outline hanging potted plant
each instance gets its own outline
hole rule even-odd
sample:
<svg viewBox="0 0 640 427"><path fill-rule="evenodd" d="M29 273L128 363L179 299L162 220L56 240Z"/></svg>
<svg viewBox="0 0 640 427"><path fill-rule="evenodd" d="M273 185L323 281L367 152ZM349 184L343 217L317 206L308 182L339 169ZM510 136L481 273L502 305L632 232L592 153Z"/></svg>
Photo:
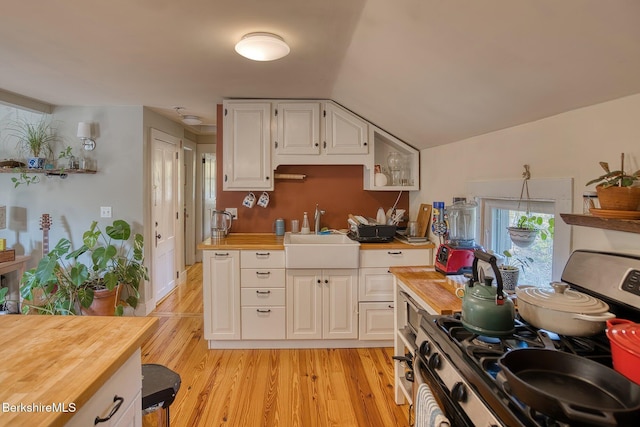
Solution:
<svg viewBox="0 0 640 427"><path fill-rule="evenodd" d="M640 169L632 174L626 174L624 170L624 152L621 155L621 166L620 170L611 171L607 162L598 162L606 173L586 183L586 185L597 184L596 189L601 210L624 211L636 211L640 210L640 187L634 185L640 180Z"/></svg>
<svg viewBox="0 0 640 427"><path fill-rule="evenodd" d="M47 158L52 154L52 145L58 138L53 127L52 123L43 116L38 122L34 123L23 118L18 119L8 126L12 133L18 139L17 146L18 150L25 155L28 168L33 169L43 169Z"/></svg>
<svg viewBox="0 0 640 427"><path fill-rule="evenodd" d="M523 173L523 182L520 197L518 201L518 210L520 210L520 206L526 191L526 211L525 215L520 216L514 225L506 228L512 241L515 245L523 248L531 245L535 240L539 232L538 226L534 225L538 222L538 218L530 214L530 198L528 186L528 181L531 177L529 167L529 165L524 165L525 170Z"/></svg>

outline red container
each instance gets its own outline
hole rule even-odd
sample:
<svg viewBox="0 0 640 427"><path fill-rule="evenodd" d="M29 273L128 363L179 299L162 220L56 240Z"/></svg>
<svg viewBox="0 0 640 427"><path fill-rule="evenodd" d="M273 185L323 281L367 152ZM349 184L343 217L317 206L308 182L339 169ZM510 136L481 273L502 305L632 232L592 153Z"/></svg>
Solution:
<svg viewBox="0 0 640 427"><path fill-rule="evenodd" d="M611 350L614 369L622 374L637 384L640 384L640 325L628 320L618 318L607 320L607 328L606 333L611 345Z"/></svg>

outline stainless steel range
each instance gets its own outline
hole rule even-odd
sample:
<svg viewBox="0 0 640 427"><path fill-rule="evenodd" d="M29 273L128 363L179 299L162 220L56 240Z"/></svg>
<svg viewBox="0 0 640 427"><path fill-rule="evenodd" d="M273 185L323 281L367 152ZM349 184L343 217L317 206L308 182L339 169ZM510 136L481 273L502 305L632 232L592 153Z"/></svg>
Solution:
<svg viewBox="0 0 640 427"><path fill-rule="evenodd" d="M603 331L587 336L567 336L536 328L516 315L514 333L506 336L493 337L479 335L465 328L460 315L445 316L432 315L420 310L420 325L415 332L406 327L404 339L415 352L409 378L414 380L414 406L418 404L416 391L422 382L427 385L441 415L440 422L447 418L451 426L623 426L640 424L640 386L614 371L609 340ZM569 284L570 288L605 302L617 317L640 323L640 257L579 250L572 254L562 274L562 281ZM513 373L506 354L517 355L535 355L538 363L541 355L550 355L553 361L559 354L568 359L575 372L554 372L554 369L568 369L544 365L542 373L526 376L527 369L523 369L521 382L539 382L531 387L535 395L538 386L542 388L541 396L528 396L512 378ZM545 388L555 382L557 387L571 387L558 399L548 396ZM417 414L416 427L440 425L424 418ZM600 380L604 388L616 384L614 390L600 390L597 383L594 390L584 391ZM515 351L521 349L535 349L535 351ZM609 398L612 393L612 403L604 400Z"/></svg>

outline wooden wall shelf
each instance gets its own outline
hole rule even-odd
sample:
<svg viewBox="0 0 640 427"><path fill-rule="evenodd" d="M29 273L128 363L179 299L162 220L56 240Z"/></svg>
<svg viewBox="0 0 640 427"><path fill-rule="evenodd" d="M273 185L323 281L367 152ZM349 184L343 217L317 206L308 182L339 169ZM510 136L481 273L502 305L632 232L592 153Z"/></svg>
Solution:
<svg viewBox="0 0 640 427"><path fill-rule="evenodd" d="M581 226L604 229L636 233L640 234L640 220L633 220L615 219L603 218L589 215L573 214L565 214L561 213L560 216L567 224Z"/></svg>
<svg viewBox="0 0 640 427"><path fill-rule="evenodd" d="M19 174L23 173L30 174L44 174L48 176L58 176L65 177L71 174L96 174L97 170L79 169L39 169L17 168L0 168L0 173L8 173Z"/></svg>

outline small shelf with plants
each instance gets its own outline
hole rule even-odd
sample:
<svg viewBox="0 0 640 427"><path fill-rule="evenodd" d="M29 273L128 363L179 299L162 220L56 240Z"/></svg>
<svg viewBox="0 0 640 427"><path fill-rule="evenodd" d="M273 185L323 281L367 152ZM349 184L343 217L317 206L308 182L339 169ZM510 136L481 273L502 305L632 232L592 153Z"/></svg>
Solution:
<svg viewBox="0 0 640 427"><path fill-rule="evenodd" d="M562 218L567 224L580 226L636 233L640 233L640 186L636 185L640 179L640 170L629 174L625 172L625 154L621 153L619 170L611 170L607 162L599 162L604 174L586 183L587 186L595 184L600 208L593 206L588 209L591 215L569 214L560 214Z"/></svg>

